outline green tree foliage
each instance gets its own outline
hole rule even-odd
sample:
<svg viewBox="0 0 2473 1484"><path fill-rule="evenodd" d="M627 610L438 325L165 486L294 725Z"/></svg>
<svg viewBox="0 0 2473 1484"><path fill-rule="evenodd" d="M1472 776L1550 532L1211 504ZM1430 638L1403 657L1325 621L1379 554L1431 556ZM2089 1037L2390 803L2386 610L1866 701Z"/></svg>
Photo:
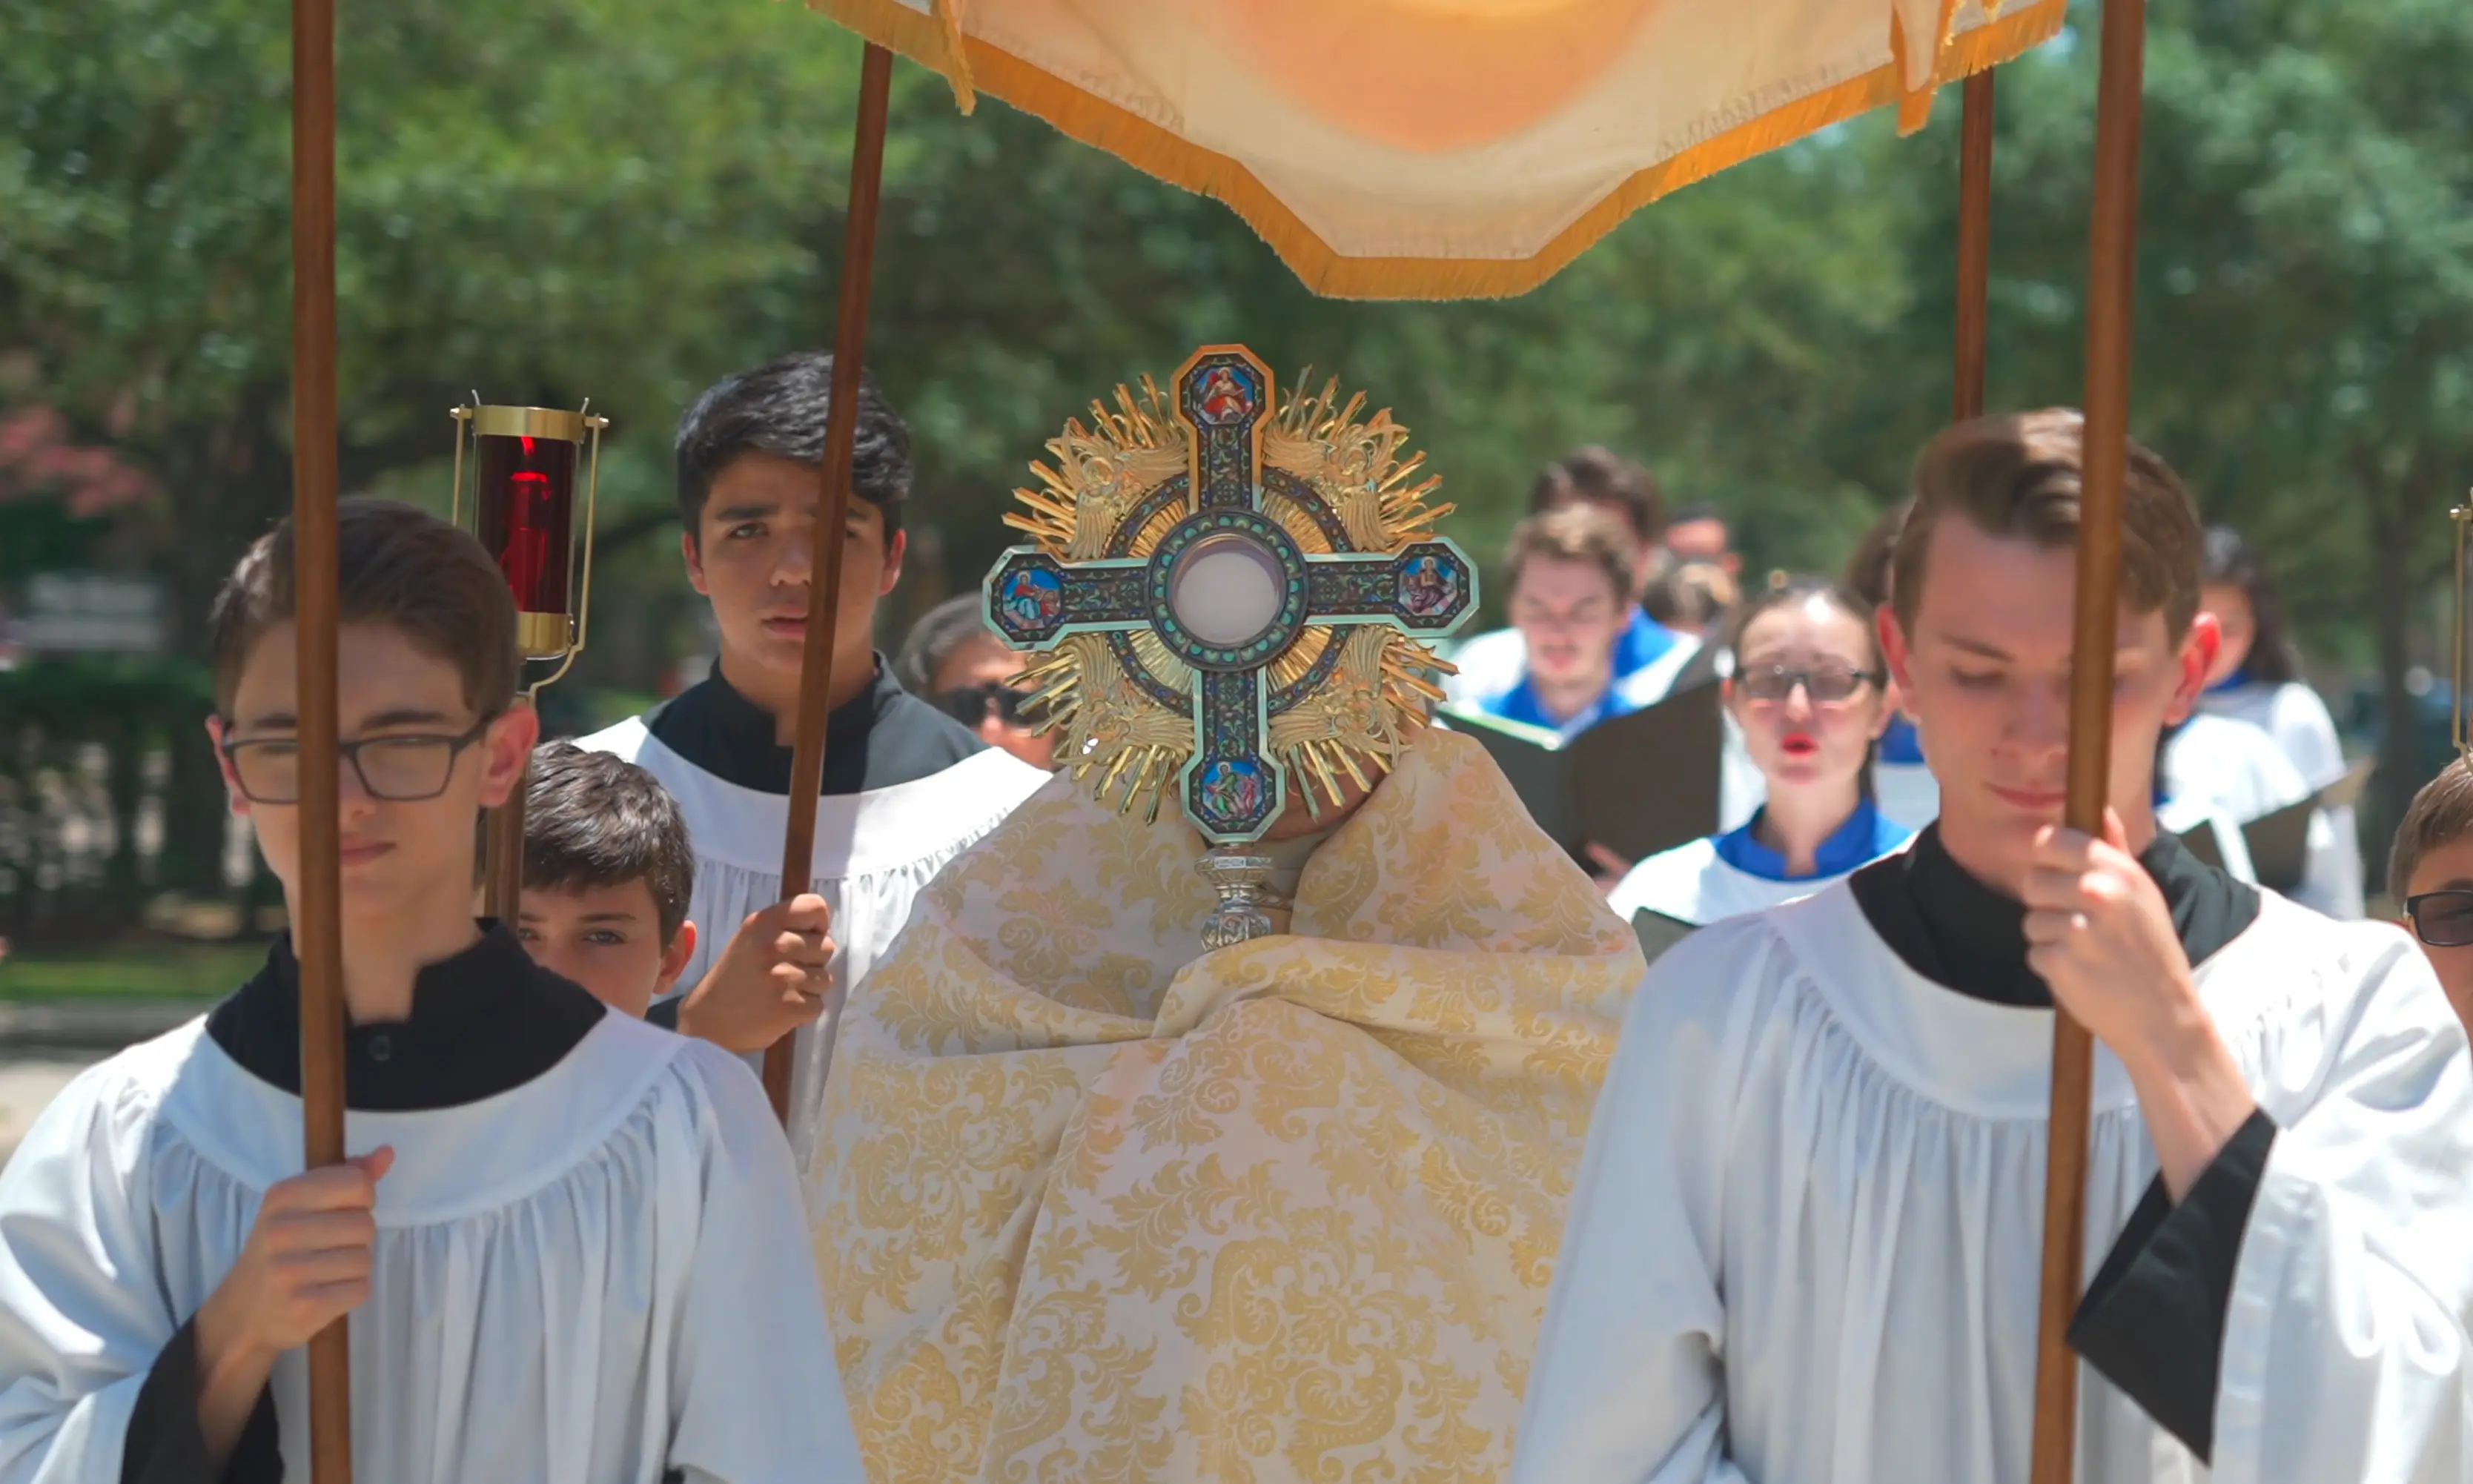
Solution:
<svg viewBox="0 0 2473 1484"><path fill-rule="evenodd" d="M1795 557L1826 558L1825 539L1793 550L1816 500L1826 537L1861 518L1829 438L1876 412L1839 393L1849 343L1892 332L1909 295L1891 230L1899 211L1844 141L1756 165L1651 212L1543 293L1510 304L1338 305L1315 300L1222 208L1155 182L996 105L959 118L939 81L905 66L897 99L870 360L919 427L925 513L941 519L962 572L1003 540L995 517L1006 491L1063 416L1119 380L1171 367L1198 340L1245 338L1284 368L1324 366L1400 409L1490 543L1543 458L1584 439L1647 449L1679 493L1739 502ZM356 489L439 461L445 406L475 385L492 399L595 400L622 419L612 457L614 499L660 505L668 419L710 377L764 355L828 339L856 47L846 36L791 7L560 0L495 12L420 0L344 7L339 206L345 469ZM193 602L244 538L283 508L288 489L288 38L281 10L223 0L36 0L0 61L0 342L35 349L47 386L90 429L111 424L170 490L161 551Z"/></svg>
<svg viewBox="0 0 2473 1484"><path fill-rule="evenodd" d="M1235 218L992 103L961 118L938 78L899 71L869 361L917 428L923 471L916 523L942 540L923 586L971 581L1001 543L1004 495L1063 418L1120 381L1172 368L1197 342L1243 339L1284 370L1318 366L1398 409L1464 511L1462 539L1489 552L1517 514L1534 468L1572 443L1599 441L1646 456L1673 495L1735 511L1756 565L1834 565L1948 407L1957 97L1920 138L1897 140L1877 115L1730 172L1645 210L1540 292L1502 304L1350 304L1313 300ZM463 395L594 405L616 416L604 530L660 539L611 555L606 614L636 613L636 640L588 656L587 673L646 684L646 656L690 648L666 539L667 432L679 407L718 373L829 336L857 46L794 5L548 0L509 8L349 0L343 9L339 231L347 484L433 493L444 482L447 405ZM2211 513L2249 527L2282 567L2317 650L2378 662L2398 704L2445 537L2441 512L2473 463L2473 9L2458 0L2154 0L2149 77L2135 423L2192 476ZM288 501L288 37L282 7L228 0L29 0L0 48L0 349L24 348L84 442L115 439L166 491L151 547L190 612L239 545ZM2094 51L2074 34L2004 70L1995 231L1993 407L2077 399Z"/></svg>
<svg viewBox="0 0 2473 1484"><path fill-rule="evenodd" d="M2382 0L2332 9L2287 0L2167 0L2152 10L2145 125L2133 424L2188 476L2210 518L2239 525L2269 555L2317 657L2373 661L2385 684L2387 818L2439 761L2416 746L2407 669L2446 658L2425 620L2453 551L2445 513L2473 480L2473 99L2461 82L2473 69L2473 11L2457 0ZM2053 48L2004 72L1996 205L1993 406L2075 400L2082 365L2081 322L2095 61L2092 46ZM1920 225L1919 252L1950 238L1947 203Z"/></svg>

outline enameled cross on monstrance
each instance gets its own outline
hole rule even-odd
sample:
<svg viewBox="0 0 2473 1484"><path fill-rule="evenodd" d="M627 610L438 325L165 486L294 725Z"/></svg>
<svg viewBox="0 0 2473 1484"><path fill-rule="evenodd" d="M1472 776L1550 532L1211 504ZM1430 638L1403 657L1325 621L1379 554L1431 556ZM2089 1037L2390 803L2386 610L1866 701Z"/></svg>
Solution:
<svg viewBox="0 0 2473 1484"><path fill-rule="evenodd" d="M1395 486L1415 465L1391 459L1402 431L1382 414L1367 424L1352 420L1356 405L1303 431L1283 428L1290 443L1310 448L1344 476L1304 478L1264 467L1263 437L1276 419L1270 371L1242 347L1201 349L1179 371L1167 402L1188 435L1185 469L1144 489L1078 493L1079 500L1113 500L1109 537L1146 529L1177 508L1186 512L1146 553L1064 560L1034 546L1011 549L986 583L988 622L1020 650L1050 651L1074 634L1108 634L1119 647L1117 669L1160 706L1188 709L1194 732L1176 788L1187 815L1210 843L1226 847L1259 839L1285 807L1291 782L1271 739L1276 716L1328 695L1349 631L1381 625L1412 638L1434 639L1452 633L1475 607L1475 570L1453 541L1427 533L1393 549L1367 550L1385 526L1365 509L1432 517L1418 503L1426 487L1403 492ZM1145 631L1193 676L1183 696L1149 673L1120 638ZM1269 672L1313 625L1340 628L1308 674L1278 686ZM1276 479L1283 510L1329 550L1309 552L1267 508L1266 486ZM1130 465L1147 449L1121 451Z"/></svg>

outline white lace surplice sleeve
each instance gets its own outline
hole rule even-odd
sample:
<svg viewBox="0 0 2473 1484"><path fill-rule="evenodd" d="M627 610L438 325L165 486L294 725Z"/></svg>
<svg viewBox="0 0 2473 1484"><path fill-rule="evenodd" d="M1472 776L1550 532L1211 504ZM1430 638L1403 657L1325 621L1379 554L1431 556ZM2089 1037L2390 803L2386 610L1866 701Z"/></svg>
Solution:
<svg viewBox="0 0 2473 1484"><path fill-rule="evenodd" d="M1745 1478L1726 1455L1720 1241L1728 1136L1746 1025L1772 994L1759 982L1776 940L1762 923L1740 922L1703 930L1662 955L1635 997L1593 1120L1526 1397L1512 1473L1514 1484L1738 1484Z"/></svg>
<svg viewBox="0 0 2473 1484"><path fill-rule="evenodd" d="M60 1093L31 1128L0 1181L0 1480L8 1484L94 1484L121 1477L124 1440L147 1376L180 1323L168 1307L156 1264L153 1211L129 1194L143 1187L149 1116L137 1089L113 1065L91 1069Z"/></svg>
<svg viewBox="0 0 2473 1484"><path fill-rule="evenodd" d="M2358 986L2315 1007L2336 1049L2323 1067L2292 1072L2324 1078L2319 1089L2262 1089L2267 1104L2299 1095L2309 1106L2284 1125L2271 1150L2245 1236L2224 1331L2212 1477L2221 1484L2340 1478L2376 1484L2439 1484L2473 1477L2473 1068L2462 1035L2419 952L2398 933L2366 926L2350 930L2365 946L2349 958Z"/></svg>
<svg viewBox="0 0 2473 1484"><path fill-rule="evenodd" d="M704 1135L702 1219L676 1338L670 1465L692 1484L867 1484L837 1366L792 1158L756 1079L737 1059L714 1046L694 1042L686 1074L701 1078L709 1092Z"/></svg>

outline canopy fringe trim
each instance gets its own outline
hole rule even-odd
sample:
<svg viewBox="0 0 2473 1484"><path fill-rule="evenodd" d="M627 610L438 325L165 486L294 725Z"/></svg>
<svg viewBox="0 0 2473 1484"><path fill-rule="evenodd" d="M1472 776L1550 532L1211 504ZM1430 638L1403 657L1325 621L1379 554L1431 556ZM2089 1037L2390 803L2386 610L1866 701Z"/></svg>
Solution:
<svg viewBox="0 0 2473 1484"><path fill-rule="evenodd" d="M981 91L1042 119L1065 133L1183 188L1219 200L1242 217L1313 293L1330 299L1448 299L1515 297L1539 286L1640 208L1682 187L1876 108L1897 104L1901 133L1924 127L1937 88L2014 59L2056 35L2066 19L2067 0L2042 0L2007 8L1981 25L1953 37L1957 0L1942 0L1942 31L1928 86L1909 90L1902 62L1909 40L1892 13L1892 60L1883 67L1774 108L1627 178L1532 255L1517 258L1353 256L1337 253L1242 165L1227 156L1195 145L1115 104L1079 89L966 33L958 0L932 0L932 14L894 0L804 0L809 9L947 77L964 112Z"/></svg>

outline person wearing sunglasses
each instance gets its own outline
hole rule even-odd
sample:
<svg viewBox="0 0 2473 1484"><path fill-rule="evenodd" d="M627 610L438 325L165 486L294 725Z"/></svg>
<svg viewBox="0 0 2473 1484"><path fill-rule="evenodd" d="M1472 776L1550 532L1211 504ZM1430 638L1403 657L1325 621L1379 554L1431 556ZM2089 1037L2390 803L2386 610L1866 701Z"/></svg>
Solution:
<svg viewBox="0 0 2473 1484"><path fill-rule="evenodd" d="M1054 769L1055 737L1038 730L1039 718L1026 706L1030 694L1010 683L1025 665L1025 657L1002 643L987 627L980 594L974 590L948 599L933 607L915 623L893 665L901 683L974 732L982 741L1040 769Z"/></svg>
<svg viewBox="0 0 2473 1484"><path fill-rule="evenodd" d="M2403 818L2393 842L2388 877L2389 892L2402 903L2402 921L2420 945L2460 1019L2473 1032L2473 765L2461 755L2417 792Z"/></svg>
<svg viewBox="0 0 2473 1484"><path fill-rule="evenodd" d="M1884 662L1865 607L1858 597L1825 579L1809 577L1782 580L1740 608L1732 628L1733 672L1724 683L1726 707L1765 784L1765 802L1745 825L1645 859L1625 874L1610 895L1610 906L1626 919L1644 909L1685 922L1702 924L1798 898L1903 845L1912 832L1877 812L1864 780L1874 746L1892 715Z"/></svg>

